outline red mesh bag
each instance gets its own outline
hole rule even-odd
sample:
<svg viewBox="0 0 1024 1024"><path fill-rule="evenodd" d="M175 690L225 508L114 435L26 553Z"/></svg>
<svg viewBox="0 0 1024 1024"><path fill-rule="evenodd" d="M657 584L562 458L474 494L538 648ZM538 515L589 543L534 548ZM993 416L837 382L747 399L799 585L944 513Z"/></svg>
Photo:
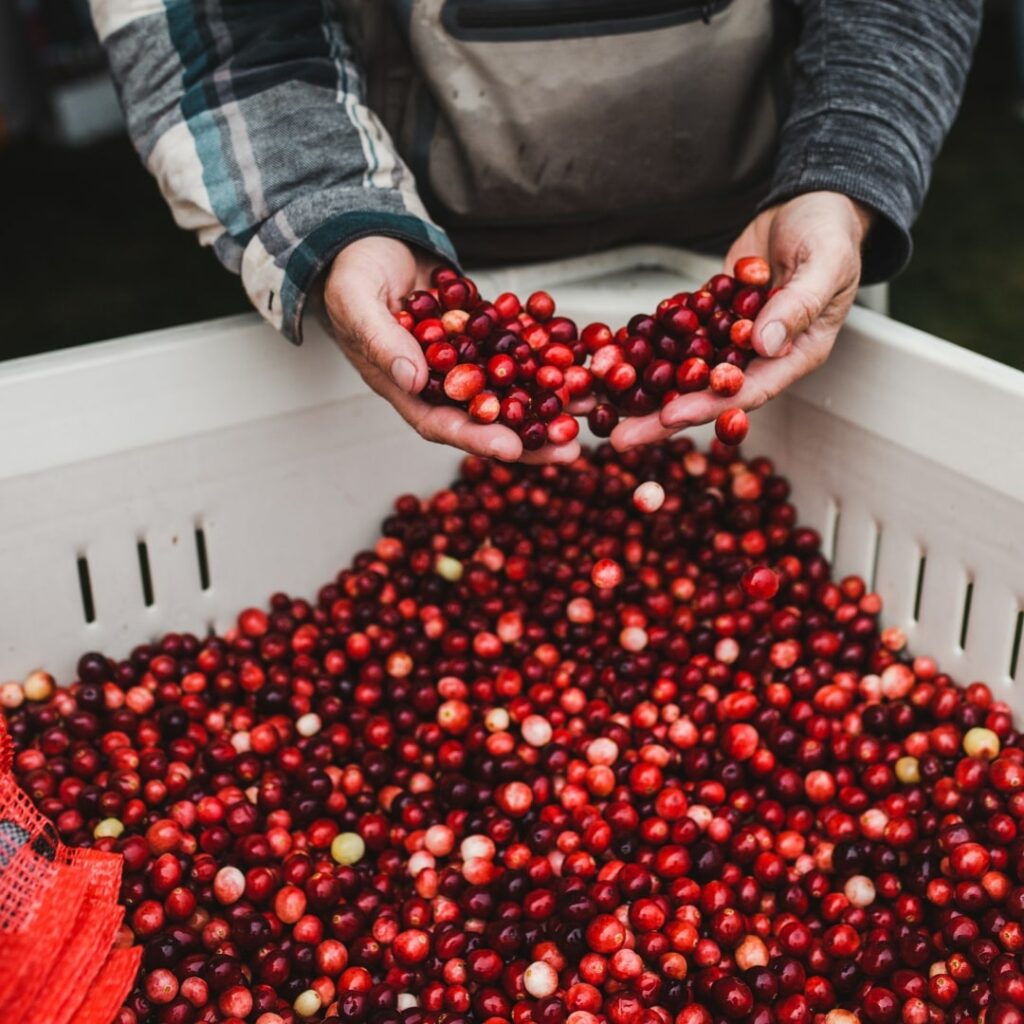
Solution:
<svg viewBox="0 0 1024 1024"><path fill-rule="evenodd" d="M69 1019L74 1021L107 1022L122 1004L130 992L141 962L142 947L136 946L131 948L116 949L111 952L93 983L84 995L84 999Z"/></svg>
<svg viewBox="0 0 1024 1024"><path fill-rule="evenodd" d="M130 987L138 966L139 950L110 951L125 913L117 903L122 867L121 857L93 850L68 849L59 839L54 828L15 784L12 774L13 749L4 720L0 715L0 1022L42 1024L109 1024Z"/></svg>
<svg viewBox="0 0 1024 1024"><path fill-rule="evenodd" d="M35 901L29 924L12 932L0 933L0 1020L9 1013L16 1019L44 985L55 965L56 956L66 945L84 903L88 882L85 872L66 863L53 877L52 883L43 890ZM7 871L0 878L0 886L6 881Z"/></svg>

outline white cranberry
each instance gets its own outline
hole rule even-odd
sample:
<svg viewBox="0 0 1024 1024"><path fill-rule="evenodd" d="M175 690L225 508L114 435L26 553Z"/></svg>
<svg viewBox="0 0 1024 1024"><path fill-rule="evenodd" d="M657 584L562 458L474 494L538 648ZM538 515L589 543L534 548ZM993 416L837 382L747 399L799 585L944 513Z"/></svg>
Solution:
<svg viewBox="0 0 1024 1024"><path fill-rule="evenodd" d="M852 905L861 908L869 906L874 902L876 894L875 886L871 879L864 875L854 875L847 880L844 887L844 893Z"/></svg>
<svg viewBox="0 0 1024 1024"><path fill-rule="evenodd" d="M586 755L589 762L593 765L604 765L609 766L615 763L619 755L618 745L612 739L605 737L597 737L587 746Z"/></svg>
<svg viewBox="0 0 1024 1024"><path fill-rule="evenodd" d="M829 1011L826 1015L824 1024L860 1024L860 1018L854 1013L844 1009L837 1008Z"/></svg>
<svg viewBox="0 0 1024 1024"><path fill-rule="evenodd" d="M558 984L558 976L553 967L545 961L533 961L526 969L523 976L523 985L529 995L539 999L548 997L556 991Z"/></svg>
<svg viewBox="0 0 1024 1024"><path fill-rule="evenodd" d="M627 626L620 633L620 645L627 651L634 653L638 653L646 648L648 641L648 634L642 627L636 626Z"/></svg>
<svg viewBox="0 0 1024 1024"><path fill-rule="evenodd" d="M521 731L523 738L531 747L543 747L551 741L553 733L552 725L541 715L533 714L526 717L521 724Z"/></svg>
<svg viewBox="0 0 1024 1024"><path fill-rule="evenodd" d="M436 573L449 582L457 582L462 578L463 572L463 564L456 559L446 555L440 554L436 558L435 569Z"/></svg>
<svg viewBox="0 0 1024 1024"><path fill-rule="evenodd" d="M322 1001L318 993L313 989L306 989L294 1001L293 1007L297 1015L304 1018L312 1017L320 1011L322 1005Z"/></svg>
<svg viewBox="0 0 1024 1024"><path fill-rule="evenodd" d="M462 842L460 848L461 857L465 861L477 859L493 860L496 853L496 848L494 843L487 835L475 834L466 837Z"/></svg>
<svg viewBox="0 0 1024 1024"><path fill-rule="evenodd" d="M8 682L0 685L0 706L12 710L20 706L25 701L25 694L21 685L15 682Z"/></svg>
<svg viewBox="0 0 1024 1024"><path fill-rule="evenodd" d="M485 728L490 732L502 732L508 729L511 720L507 711L503 708L492 708L486 714L484 720Z"/></svg>
<svg viewBox="0 0 1024 1024"><path fill-rule="evenodd" d="M982 727L974 727L965 734L963 741L963 749L968 756L992 760L1000 753L1001 745L998 735L990 729Z"/></svg>
<svg viewBox="0 0 1024 1024"><path fill-rule="evenodd" d="M658 511L665 502L665 491L657 481L646 481L638 486L634 491L632 496L634 505L639 511L648 514Z"/></svg>
<svg viewBox="0 0 1024 1024"><path fill-rule="evenodd" d="M297 719L295 724L296 732L301 736L307 738L316 735L320 730L322 726L322 722L319 716L315 713L310 712L302 715Z"/></svg>
<svg viewBox="0 0 1024 1024"><path fill-rule="evenodd" d="M232 866L222 867L216 874L213 883L214 896L221 904L229 905L238 901L244 893L246 881L245 876L239 868Z"/></svg>
<svg viewBox="0 0 1024 1024"><path fill-rule="evenodd" d="M55 685L53 677L40 669L31 673L25 680L22 687L25 698L30 701L37 702L43 702L48 700L53 696Z"/></svg>
<svg viewBox="0 0 1024 1024"><path fill-rule="evenodd" d="M760 937L751 934L744 937L736 949L734 956L737 967L744 971L754 967L766 967L770 959L767 945Z"/></svg>
<svg viewBox="0 0 1024 1024"><path fill-rule="evenodd" d="M336 835L331 844L331 856L338 863L344 866L349 866L359 862L365 853L365 842L359 834L354 832L346 832Z"/></svg>

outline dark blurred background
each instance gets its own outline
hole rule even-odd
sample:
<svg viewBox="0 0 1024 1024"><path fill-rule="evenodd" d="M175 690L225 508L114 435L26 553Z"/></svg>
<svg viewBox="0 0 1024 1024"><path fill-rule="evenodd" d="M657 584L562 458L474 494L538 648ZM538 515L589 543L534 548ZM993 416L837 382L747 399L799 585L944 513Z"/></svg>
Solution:
<svg viewBox="0 0 1024 1024"><path fill-rule="evenodd" d="M176 228L156 189L125 137L101 53L90 32L86 0L0 0L0 235L3 269L0 297L0 358L8 358L247 310L241 285L187 234ZM915 231L916 251L910 267L891 285L890 308L895 317L1024 370L1024 106L1024 0L988 0L982 36L963 107L935 169L932 189Z"/></svg>

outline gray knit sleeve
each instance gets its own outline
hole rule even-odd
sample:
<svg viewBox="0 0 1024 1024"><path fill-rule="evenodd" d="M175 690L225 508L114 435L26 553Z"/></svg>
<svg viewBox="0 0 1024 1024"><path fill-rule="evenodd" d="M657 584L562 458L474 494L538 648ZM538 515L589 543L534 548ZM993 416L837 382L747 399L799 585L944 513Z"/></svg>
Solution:
<svg viewBox="0 0 1024 1024"><path fill-rule="evenodd" d="M981 20L981 0L803 0L801 30L795 57L795 77L792 103L783 131L771 190L762 208L813 190L838 191L874 209L880 216L865 246L863 281L868 284L889 278L903 268L911 253L910 228L922 205L934 160L957 111Z"/></svg>

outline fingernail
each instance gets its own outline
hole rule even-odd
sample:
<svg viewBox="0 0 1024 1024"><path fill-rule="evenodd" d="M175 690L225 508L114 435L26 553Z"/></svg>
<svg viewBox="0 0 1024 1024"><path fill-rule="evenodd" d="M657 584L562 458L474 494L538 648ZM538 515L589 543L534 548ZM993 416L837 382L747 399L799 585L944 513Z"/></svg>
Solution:
<svg viewBox="0 0 1024 1024"><path fill-rule="evenodd" d="M785 326L781 321L773 321L764 328L761 333L762 346L766 356L773 357L779 354L786 341L787 334Z"/></svg>
<svg viewBox="0 0 1024 1024"><path fill-rule="evenodd" d="M391 364L390 371L393 381L404 391L408 393L412 391L415 385L416 371L411 361L404 357L396 357Z"/></svg>

